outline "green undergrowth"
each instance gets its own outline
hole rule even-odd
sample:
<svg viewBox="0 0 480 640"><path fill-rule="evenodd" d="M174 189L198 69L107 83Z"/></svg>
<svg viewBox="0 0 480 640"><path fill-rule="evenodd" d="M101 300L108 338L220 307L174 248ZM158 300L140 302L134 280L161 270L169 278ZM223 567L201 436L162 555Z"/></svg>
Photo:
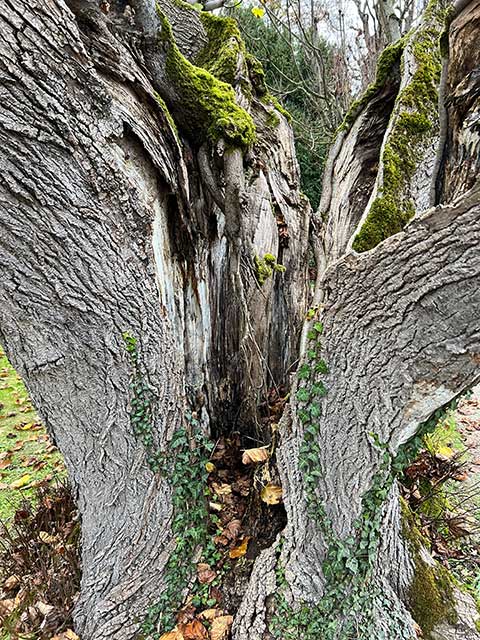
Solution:
<svg viewBox="0 0 480 640"><path fill-rule="evenodd" d="M171 486L173 512L171 530L174 546L164 570L163 584L159 586L159 595L155 603L149 608L141 628L143 638L156 638L172 629L176 622L176 615L184 602L188 586L193 606L212 607L216 602L209 599L210 586L217 586L219 578L211 583L202 585L195 580L196 564L203 561L213 567L221 556L208 532L209 520L208 506L207 465L213 446L203 432L194 413L186 413L181 427L175 432L166 449L160 449L155 441L153 419L157 399L143 369L141 362L141 353L137 339L126 331L123 338L131 366L130 391L131 423L135 434L146 450L148 463L153 472L162 475Z"/></svg>
<svg viewBox="0 0 480 640"><path fill-rule="evenodd" d="M32 405L26 389L21 379L11 365L0 348L0 520L8 524L23 501L28 500L35 502L36 488L41 482L53 482L66 476L62 457L49 440L44 427L41 423Z"/></svg>
<svg viewBox="0 0 480 640"><path fill-rule="evenodd" d="M383 181L378 197L374 200L366 219L353 243L353 249L360 253L371 249L388 237L402 230L415 213L415 206L409 192L409 185L432 137L438 130L438 88L441 70L441 60L439 42L445 20L445 10L439 0L431 0L424 16L424 24L409 36L408 44L416 63L416 69L410 81L397 97L392 118L393 125L383 151Z"/></svg>
<svg viewBox="0 0 480 640"><path fill-rule="evenodd" d="M277 591L274 616L271 621L270 630L274 637L284 640L293 640L300 637L304 640L315 640L320 637L324 640L381 640L394 637L399 640L411 640L410 628L402 612L375 581L374 571L382 521L382 509L395 480L416 457L423 445L423 437L434 429L444 410L440 410L421 426L417 434L400 448L395 457L375 433L370 434L371 442L378 453L378 465L369 490L363 495L361 515L355 520L352 533L345 539L339 538L328 515L326 505L318 496L318 486L324 474L320 462L322 401L328 394L327 380L329 373L328 365L322 357L322 344L323 324L312 320L307 336L309 341L304 361L297 371L298 387L296 392L297 416L303 427L304 436L300 449L298 463L303 481L308 513L319 530L327 547L322 567L325 583L323 596L317 604L302 603L295 609L288 603L284 593L287 586L283 569L279 561L277 565ZM377 623L379 611L387 628L379 629Z"/></svg>
<svg viewBox="0 0 480 640"><path fill-rule="evenodd" d="M233 26L228 21L223 25L224 18L203 18L209 26L207 31L215 31L216 37L201 55L203 64L213 71L193 65L181 53L175 41L171 26L166 16L157 4L157 10L161 24L160 45L164 48L166 55L166 73L178 98L178 103L170 105L182 128L195 143L202 144L206 139L214 143L223 138L229 145L246 148L255 141L255 126L250 115L236 103L233 87L216 77L213 72L229 76L232 70L233 58L240 45L236 37L230 36L219 48L218 39L228 33L232 34ZM206 55L212 55L216 52L214 59L207 62Z"/></svg>

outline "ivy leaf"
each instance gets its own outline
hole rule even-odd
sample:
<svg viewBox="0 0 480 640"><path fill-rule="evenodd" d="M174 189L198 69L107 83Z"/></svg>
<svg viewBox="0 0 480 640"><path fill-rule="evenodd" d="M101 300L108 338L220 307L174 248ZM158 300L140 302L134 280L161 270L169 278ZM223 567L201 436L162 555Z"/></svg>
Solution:
<svg viewBox="0 0 480 640"><path fill-rule="evenodd" d="M320 334L322 334L323 330L323 323L319 322L316 322L313 326L314 329Z"/></svg>
<svg viewBox="0 0 480 640"><path fill-rule="evenodd" d="M296 394L296 397L299 402L308 402L310 398L310 394L306 388L299 388Z"/></svg>

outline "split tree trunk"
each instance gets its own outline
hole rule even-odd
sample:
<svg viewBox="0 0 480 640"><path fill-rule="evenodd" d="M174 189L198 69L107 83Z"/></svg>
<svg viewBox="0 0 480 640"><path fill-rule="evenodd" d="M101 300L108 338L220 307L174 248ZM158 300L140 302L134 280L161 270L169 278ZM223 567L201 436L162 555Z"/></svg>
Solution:
<svg viewBox="0 0 480 640"><path fill-rule="evenodd" d="M349 205L340 207L336 187L322 212L329 217L320 236L311 236L319 270L314 321L323 325L321 344L311 356L311 336L302 341L303 380L295 382L288 375L298 361L303 320L309 304L307 275L310 210L300 192L291 129L266 95L258 71L230 32L228 43L238 48L233 73L228 75L237 103L249 112L256 127L256 142L242 149L235 141L247 132L250 123L227 102L225 117L210 134L200 116L205 106L185 83L192 70L184 61L207 65L201 55L210 48L214 63L222 46L195 10L164 0L156 13L152 2L114 3L105 14L94 2L4 2L0 7L1 141L0 190L1 342L28 385L33 400L64 455L82 518L82 586L74 620L83 639L133 639L147 610L164 587L165 567L173 550L171 478L149 467L152 450L168 452L168 443L193 410L198 416L198 429L211 436L237 429L247 436L256 433L256 407L271 385L292 382L294 395L282 421L277 459L288 521L282 536L258 556L233 626L236 640L277 637L306 637L316 617L330 623L333 613L314 609L331 591L324 564L346 539L354 539L339 562L351 561L344 576L357 575L358 520L372 484L386 490L369 513L379 524L379 535L368 563L368 580L373 586L370 616L358 615L360 639L371 624L388 639L414 637L408 594L416 576L412 550L402 536L398 493L386 465L434 411L467 388L477 377L480 340L475 322L480 308L480 207L476 180L474 118L478 111L475 49L463 49L478 32L478 3L472 3L453 21L446 91L450 132L443 141L440 122L427 127L397 196L402 205L412 200L418 215L405 231L389 237L405 225L404 208L392 227L373 235L375 249L362 255L350 250L385 184L385 149L404 110L415 114L419 107L402 93L415 76L415 39L406 44L404 74L394 70L354 117L353 127L340 138L329 165L329 184L350 185L341 195ZM132 376L139 374L146 388L152 443L146 446L132 425ZM438 638L478 638L468 601L456 622L444 621L434 629ZM289 613L309 602L312 619L296 623L274 623L281 597ZM439 207L420 215L429 181L435 177ZM348 613L339 606L333 636L340 638L350 622ZM125 333L136 343L136 364L125 350ZM455 157L472 158L462 174L455 169ZM203 82L224 94L225 86L202 74ZM180 78L171 76L171 67L181 59L184 73ZM430 97L442 81L433 72L428 88ZM426 15L429 36L439 15ZM441 139L440 168L431 160ZM209 69L221 79L228 79L212 62ZM465 75L469 100L460 102ZM286 267L284 274L271 269L274 261ZM304 465L307 444L313 457Z"/></svg>

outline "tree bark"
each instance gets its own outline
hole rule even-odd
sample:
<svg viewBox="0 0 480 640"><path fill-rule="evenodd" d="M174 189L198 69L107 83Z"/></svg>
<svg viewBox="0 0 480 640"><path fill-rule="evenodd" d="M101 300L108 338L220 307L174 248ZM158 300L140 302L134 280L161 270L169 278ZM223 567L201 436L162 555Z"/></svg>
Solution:
<svg viewBox="0 0 480 640"><path fill-rule="evenodd" d="M36 406L64 456L82 520L82 583L74 621L82 640L135 638L149 609L168 588L169 562L178 548L175 460L178 435L185 428L188 442L182 456L196 455L199 440L233 432L269 439L258 425L258 405L273 385L292 385L291 398L281 422L276 461L283 488L287 525L274 543L258 550L231 632L236 640L301 637L414 638L410 593L419 564L405 530L392 466L424 421L478 378L480 340L475 322L480 308L480 208L472 142L468 165L461 175L454 169L463 131L477 112L474 53L467 63L461 49L476 32L462 12L452 23L446 95L451 132L442 154L442 205L422 214L432 172L438 123L434 122L417 148L413 169L402 179L400 199L412 199L418 214L401 233L383 231L374 249L361 254L351 249L364 224L372 192L384 190L385 151L404 112L424 114L404 99L421 63L414 43L439 26L439 14L430 12L405 48L403 78L397 69L358 108L331 157L321 212L327 223L319 237L310 236L310 207L301 194L291 128L263 90L261 75L231 30L226 41L236 51L232 66L220 69L224 40L214 40L211 24L186 5L162 0L156 12L153 2L113 3L102 11L95 2L7 2L0 5L0 141L3 152L0 161L0 338L9 357L24 378ZM457 620L436 620L435 639L478 638L470 601L454 594ZM319 309L312 310L300 343L308 302L309 238L317 251ZM469 107L455 108L464 64L468 67ZM220 122L202 97L206 86L225 111ZM367 535L357 524L366 512L377 529ZM186 562L196 563L203 553L200 541ZM177 589L180 606L188 590L188 581ZM433 74L428 89L435 91L441 76ZM301 377L290 378L300 356ZM243 144L255 126L257 139ZM362 578L362 599L353 601ZM368 556L355 550L368 542ZM297 618L307 603L309 615Z"/></svg>

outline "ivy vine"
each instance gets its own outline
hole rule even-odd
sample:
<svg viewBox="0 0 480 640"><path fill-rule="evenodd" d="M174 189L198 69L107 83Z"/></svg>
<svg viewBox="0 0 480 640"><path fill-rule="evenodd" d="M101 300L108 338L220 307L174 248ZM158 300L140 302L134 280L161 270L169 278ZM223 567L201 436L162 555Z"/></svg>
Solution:
<svg viewBox="0 0 480 640"><path fill-rule="evenodd" d="M299 453L298 465L302 473L308 513L318 527L327 546L322 569L325 580L323 597L317 604L303 603L294 610L286 600L284 593L287 583L280 562L277 566L277 592L275 610L270 626L273 636L285 640L297 639L312 640L320 637L324 640L388 640L391 636L403 640L411 640L410 628L401 612L374 581L374 572L383 514L382 509L394 481L417 456L425 434L434 429L445 409L440 409L422 425L415 436L401 447L395 457L391 454L386 443L382 443L376 434L370 434L374 445L380 452L379 465L370 488L363 497L361 514L354 523L354 532L344 540L336 535L324 504L317 495L318 483L323 474L320 464L320 435L321 400L329 393L323 377L328 374L328 366L322 357L321 338L324 328L322 322L314 322L307 335L309 342L304 363L297 370L298 385L296 399L298 403L297 416L303 427L303 439ZM377 628L375 612L388 611L388 630Z"/></svg>
<svg viewBox="0 0 480 640"><path fill-rule="evenodd" d="M183 604L187 591L192 595L191 603L195 606L213 606L216 601L209 599L209 588L218 584L220 577L209 584L201 584L195 580L196 562L205 562L213 566L221 557L221 553L217 550L209 533L209 515L207 505L209 490L207 486L208 463L214 444L204 435L194 412L184 414L185 425L176 430L169 444L168 452L157 449L154 442L153 431L154 408L157 397L146 376L141 365L137 339L125 331L123 338L131 365L130 394L131 422L135 436L139 438L147 452L147 462L154 473L159 473L167 479L172 490L172 503L173 511L171 529L174 547L163 572L163 588L155 604L150 607L141 628L143 637L156 638L175 626L177 613Z"/></svg>

